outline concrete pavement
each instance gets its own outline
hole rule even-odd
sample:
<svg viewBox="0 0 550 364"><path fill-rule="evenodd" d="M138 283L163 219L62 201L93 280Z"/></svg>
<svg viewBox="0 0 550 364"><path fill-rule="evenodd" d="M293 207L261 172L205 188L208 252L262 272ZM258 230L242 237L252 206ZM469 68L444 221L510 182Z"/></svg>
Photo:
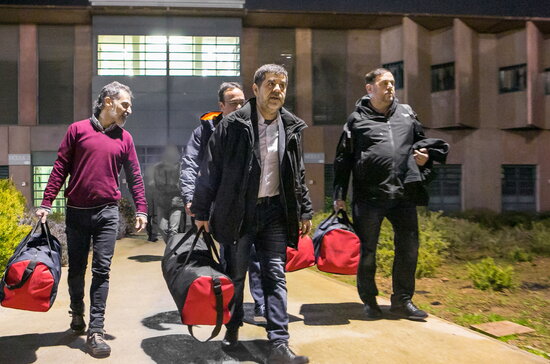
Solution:
<svg viewBox="0 0 550 364"><path fill-rule="evenodd" d="M86 354L84 348L85 336L75 336L68 331L69 317L68 312L69 300L66 280L67 272L64 268L57 300L48 313L38 313L0 308L0 364L39 363L55 364L86 363L150 363L260 363L265 359L267 348L265 329L246 323L239 333L243 344L237 351L228 353L220 349L221 334L210 343L199 343L189 336L186 328L180 323L176 308L162 278L160 261L164 248L163 242L149 243L140 239L123 239L118 242L112 268L110 294L107 307L106 328L112 349L112 356L106 359L95 359ZM505 364L548 363L549 361L498 341L432 316L425 323L387 318L376 321L368 321L362 312L362 306L354 288L309 270L288 273L291 345L297 353L309 356L311 363L328 364L399 363L461 363L492 363ZM206 338L211 327L198 329L198 336ZM387 311L388 302L380 298L383 310ZM245 302L252 302L249 295ZM88 270L88 288L90 275Z"/></svg>

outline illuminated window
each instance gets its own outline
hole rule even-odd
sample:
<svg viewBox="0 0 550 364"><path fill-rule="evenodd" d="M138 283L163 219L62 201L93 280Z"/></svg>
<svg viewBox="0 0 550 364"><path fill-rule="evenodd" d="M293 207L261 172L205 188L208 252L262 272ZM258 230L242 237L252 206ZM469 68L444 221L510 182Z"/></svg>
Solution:
<svg viewBox="0 0 550 364"><path fill-rule="evenodd" d="M98 75L153 76L240 76L240 37L196 36L168 36L122 35L98 35Z"/></svg>
<svg viewBox="0 0 550 364"><path fill-rule="evenodd" d="M44 190L46 186L51 172L53 168L52 166L33 166L33 198L34 206L40 206L43 198ZM66 183L62 187L57 197L54 201L52 205L52 210L56 212L60 212L64 213L66 205L66 197L65 199L64 194Z"/></svg>

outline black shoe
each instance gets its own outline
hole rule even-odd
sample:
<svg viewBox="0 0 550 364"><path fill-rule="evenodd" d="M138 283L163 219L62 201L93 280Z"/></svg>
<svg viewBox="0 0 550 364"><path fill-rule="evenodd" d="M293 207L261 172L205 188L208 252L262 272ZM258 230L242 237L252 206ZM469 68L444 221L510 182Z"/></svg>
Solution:
<svg viewBox="0 0 550 364"><path fill-rule="evenodd" d="M392 304L390 310L392 314L406 318L410 320L423 320L429 316L425 311L421 310L414 305L410 299L399 304Z"/></svg>
<svg viewBox="0 0 550 364"><path fill-rule="evenodd" d="M382 312L378 304L377 305L376 297L374 296L369 296L366 300L365 304L364 305L364 311L366 314L368 318L376 319L382 317Z"/></svg>
<svg viewBox="0 0 550 364"><path fill-rule="evenodd" d="M309 358L305 356L298 356L289 348L288 344L284 343L273 347L267 361L268 364L302 364L309 363Z"/></svg>
<svg viewBox="0 0 550 364"><path fill-rule="evenodd" d="M84 314L80 314L73 311L69 311L69 313L72 317L71 324L70 322L70 327L73 333L78 334L83 334L86 328L86 326L83 315Z"/></svg>
<svg viewBox="0 0 550 364"><path fill-rule="evenodd" d="M265 306L261 306L259 307L255 307L254 312L254 322L257 324L266 324L267 322L265 315Z"/></svg>
<svg viewBox="0 0 550 364"><path fill-rule="evenodd" d="M238 343L238 332L239 328L238 327L234 329L232 328L227 328L224 338L221 343L223 348L230 349L236 347Z"/></svg>
<svg viewBox="0 0 550 364"><path fill-rule="evenodd" d="M111 349L109 345L105 341L103 332L93 332L88 334L86 345L88 352L91 356L99 358L103 357L107 357L111 354Z"/></svg>

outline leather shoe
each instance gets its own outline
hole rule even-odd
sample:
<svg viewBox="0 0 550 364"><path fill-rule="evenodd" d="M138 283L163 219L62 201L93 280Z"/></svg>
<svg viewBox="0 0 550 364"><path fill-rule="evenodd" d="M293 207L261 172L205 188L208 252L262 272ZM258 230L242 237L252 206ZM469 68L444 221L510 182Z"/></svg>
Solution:
<svg viewBox="0 0 550 364"><path fill-rule="evenodd" d="M392 304L390 310L391 314L412 320L423 320L428 317L428 314L424 311L415 306L411 300L408 300L398 304Z"/></svg>
<svg viewBox="0 0 550 364"><path fill-rule="evenodd" d="M69 313L72 317L70 325L71 331L75 334L81 335L85 332L86 326L84 319L83 314L72 311L69 311Z"/></svg>
<svg viewBox="0 0 550 364"><path fill-rule="evenodd" d="M237 346L238 342L238 332L239 328L235 328L227 328L224 338L221 343L223 348L233 348Z"/></svg>
<svg viewBox="0 0 550 364"><path fill-rule="evenodd" d="M305 356L298 356L289 348L288 344L284 343L276 346L273 346L270 354L267 360L267 364L304 364L309 363L309 358Z"/></svg>
<svg viewBox="0 0 550 364"><path fill-rule="evenodd" d="M382 312L378 304L377 305L376 297L374 296L369 296L365 301L364 307L364 311L366 314L368 318L376 319L382 317Z"/></svg>

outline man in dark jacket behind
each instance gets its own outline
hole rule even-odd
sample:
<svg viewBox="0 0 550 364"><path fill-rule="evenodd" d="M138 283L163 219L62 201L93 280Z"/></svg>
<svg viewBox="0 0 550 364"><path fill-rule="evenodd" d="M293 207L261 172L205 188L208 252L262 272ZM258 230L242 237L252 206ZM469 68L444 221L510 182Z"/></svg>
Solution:
<svg viewBox="0 0 550 364"><path fill-rule="evenodd" d="M233 82L223 82L220 86L218 93L218 98L219 106L221 111L217 112L210 112L201 116L201 125L194 130L187 144L186 150L182 157L180 180L181 194L183 198L187 215L194 217L190 210L195 189L195 184L199 169L200 164L203 159L208 142L215 128L223 118L242 107L245 101L242 87L239 83ZM261 281L260 263L257 258L254 246L251 246L251 258L249 268L249 283L250 291L254 301L254 320L258 323L265 323L265 306ZM224 250L222 245L220 254L223 261L224 256Z"/></svg>
<svg viewBox="0 0 550 364"><path fill-rule="evenodd" d="M357 287L368 317L377 318L383 316L375 298L379 294L375 282L376 262L376 251L382 220L386 217L392 224L394 231L395 256L392 273L393 287L390 310L393 314L413 320L421 320L427 317L427 313L417 308L412 302L415 286L415 276L419 247L418 224L416 206L428 204L428 198L424 185L429 178L433 161L444 163L448 152L448 144L439 139L426 139L421 125L409 105L400 104L395 97L395 81L390 71L380 68L366 74L366 89L368 94L357 102L355 111L349 117L337 148L335 161L334 200L335 210L344 209L350 175L353 170L353 210L354 225L361 242L361 255L357 275Z"/></svg>
<svg viewBox="0 0 550 364"><path fill-rule="evenodd" d="M287 71L280 65L264 65L257 70L254 76L253 90L256 97L252 99L240 109L222 120L210 139L197 181L192 207L197 227L211 228L216 239L224 245L229 275L235 284L234 311L222 344L227 348L235 347L238 342L238 330L243 320L243 295L244 281L250 257L250 248L254 243L261 266L262 282L266 305L267 333L272 347L268 363L308 363L308 357L294 355L288 345L289 335L288 331L287 294L285 274L286 245L297 246L300 229L302 234L307 234L311 228L312 209L308 190L305 184L302 150L302 131L306 126L305 122L283 108L288 80ZM212 202L214 206L210 216Z"/></svg>

